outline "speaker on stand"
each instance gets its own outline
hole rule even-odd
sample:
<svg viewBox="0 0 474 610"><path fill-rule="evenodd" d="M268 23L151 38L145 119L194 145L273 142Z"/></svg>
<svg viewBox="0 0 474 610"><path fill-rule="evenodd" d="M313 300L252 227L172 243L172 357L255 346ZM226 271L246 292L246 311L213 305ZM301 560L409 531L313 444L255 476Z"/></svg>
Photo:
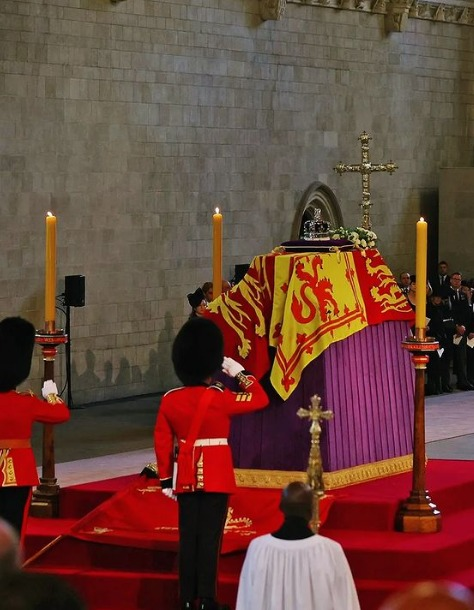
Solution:
<svg viewBox="0 0 474 610"><path fill-rule="evenodd" d="M64 301L66 322L65 323L65 330L68 340L65 347L66 363L67 397L67 403L70 408L73 408L73 404L71 382L71 339L70 316L70 307L81 307L85 306L85 276L81 275L65 276L65 282Z"/></svg>
<svg viewBox="0 0 474 610"><path fill-rule="evenodd" d="M236 285L239 281L241 281L247 272L250 266L250 264L236 264L234 267L234 276L232 280L232 285Z"/></svg>

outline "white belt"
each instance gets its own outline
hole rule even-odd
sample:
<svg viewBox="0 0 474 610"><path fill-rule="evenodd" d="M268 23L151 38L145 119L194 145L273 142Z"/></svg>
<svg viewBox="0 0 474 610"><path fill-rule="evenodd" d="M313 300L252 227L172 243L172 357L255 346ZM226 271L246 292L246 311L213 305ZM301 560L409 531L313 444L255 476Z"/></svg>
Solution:
<svg viewBox="0 0 474 610"><path fill-rule="evenodd" d="M212 446L227 445L228 443L227 439L225 438L211 438L207 439L197 439L194 444L195 447L204 446Z"/></svg>

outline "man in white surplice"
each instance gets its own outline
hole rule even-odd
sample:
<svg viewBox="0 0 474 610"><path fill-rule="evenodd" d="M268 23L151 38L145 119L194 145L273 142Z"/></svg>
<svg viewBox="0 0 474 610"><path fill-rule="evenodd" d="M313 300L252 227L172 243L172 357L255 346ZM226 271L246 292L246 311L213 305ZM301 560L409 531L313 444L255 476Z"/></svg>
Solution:
<svg viewBox="0 0 474 610"><path fill-rule="evenodd" d="M313 533L309 527L312 511L313 494L311 488L303 483L293 481L283 490L279 508L286 517L281 528L274 533L257 537L250 543L240 577L236 610L361 610L349 565L340 544L328 538Z"/></svg>

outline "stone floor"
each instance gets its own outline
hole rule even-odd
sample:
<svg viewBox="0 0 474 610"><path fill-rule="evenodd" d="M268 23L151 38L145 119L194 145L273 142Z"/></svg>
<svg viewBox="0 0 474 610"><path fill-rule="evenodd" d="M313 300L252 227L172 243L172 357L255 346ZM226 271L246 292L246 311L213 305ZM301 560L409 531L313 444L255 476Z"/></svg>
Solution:
<svg viewBox="0 0 474 610"><path fill-rule="evenodd" d="M94 404L72 410L70 421L55 428L56 476L61 487L117 476L140 472L148 462L154 461L153 442L153 429L161 395L129 398L112 402ZM450 394L426 398L425 414L426 444L428 458L451 459L474 459L474 392L463 392L457 391ZM34 431L33 444L38 462L41 465L42 428L39 424Z"/></svg>

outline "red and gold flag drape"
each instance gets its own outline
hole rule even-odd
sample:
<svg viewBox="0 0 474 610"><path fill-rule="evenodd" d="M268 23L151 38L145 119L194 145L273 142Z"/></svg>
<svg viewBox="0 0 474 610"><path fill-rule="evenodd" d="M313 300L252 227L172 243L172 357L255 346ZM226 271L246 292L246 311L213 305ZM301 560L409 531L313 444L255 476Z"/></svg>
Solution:
<svg viewBox="0 0 474 610"><path fill-rule="evenodd" d="M270 376L272 385L282 398L286 399L297 386L304 368L334 342L342 340L370 325L390 320L413 320L414 314L379 252L373 249L362 251L331 252L293 254L277 253L255 257L245 278L231 291L210 303L207 315L218 324L224 334L226 354L240 361L246 368L260 378L271 369ZM274 348L275 354L272 364L268 348Z"/></svg>

